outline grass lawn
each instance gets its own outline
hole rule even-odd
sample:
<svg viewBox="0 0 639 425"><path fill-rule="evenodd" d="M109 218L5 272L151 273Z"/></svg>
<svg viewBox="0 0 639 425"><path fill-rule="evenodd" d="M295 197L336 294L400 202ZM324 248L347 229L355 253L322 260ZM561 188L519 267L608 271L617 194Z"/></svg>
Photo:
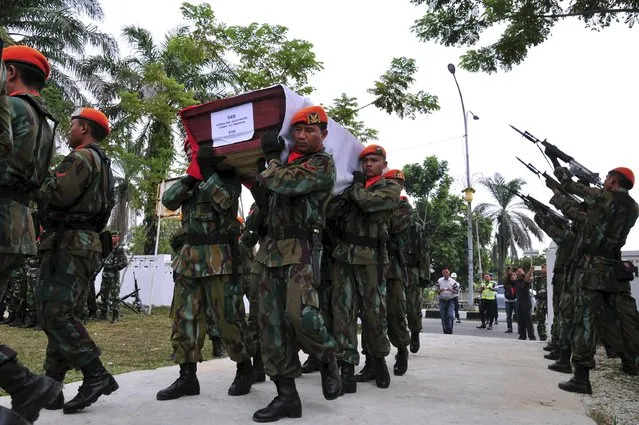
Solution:
<svg viewBox="0 0 639 425"><path fill-rule="evenodd" d="M173 365L172 361L166 360L172 353L170 340L171 330L171 321L168 307L153 308L151 315L137 315L126 309L121 310L122 316L119 323L113 324L107 321L90 321L86 326L87 330L93 339L102 350L101 360L109 371L114 375L136 370L146 370ZM8 345L18 352L18 360L36 373L43 373L43 364L47 342L44 332L0 325L1 343ZM80 371L72 371L67 374L65 382L77 381L83 379ZM212 358L211 342L207 339L203 351L204 360L208 360Z"/></svg>

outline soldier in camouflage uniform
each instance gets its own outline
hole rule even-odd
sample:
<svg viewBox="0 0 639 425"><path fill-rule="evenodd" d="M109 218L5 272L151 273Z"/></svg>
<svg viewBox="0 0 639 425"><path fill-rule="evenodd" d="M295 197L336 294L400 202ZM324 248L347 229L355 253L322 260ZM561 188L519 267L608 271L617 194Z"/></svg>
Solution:
<svg viewBox="0 0 639 425"><path fill-rule="evenodd" d="M260 214L259 208L255 202L251 207L248 215L246 219L246 225L239 242L239 250L241 255L250 252L252 260L250 267L243 276L243 285L246 285L244 291L249 300L249 313L248 322L250 334L250 338L253 342L255 347L255 354L253 358L254 368L256 372L256 382L264 382L266 378L263 360L261 353L260 333L259 324L259 300L258 287L261 276L264 271L264 266L258 259L258 255L264 258L266 250L260 250L257 255L253 255L254 246L259 242L261 247L264 243L266 235L266 229L264 220L264 216Z"/></svg>
<svg viewBox="0 0 639 425"><path fill-rule="evenodd" d="M367 339L368 351L372 358L373 372L378 388L387 388L390 384L390 377L385 360L390 351L390 344L387 335L387 314L385 270L389 262L385 246L388 240L388 218L399 203L401 186L392 180L384 179L382 173L387 164L385 150L379 145L368 145L360 155L363 171L354 172L353 184L341 194L342 199L349 201L342 211L340 221L342 225L333 255L335 262L333 293L334 333L339 347L344 392L356 393L356 382L353 369L360 362L357 350L357 316L361 314L362 334Z"/></svg>
<svg viewBox="0 0 639 425"><path fill-rule="evenodd" d="M278 395L267 407L254 412L253 420L257 422L276 421L283 417L301 417L302 410L294 379L302 373L298 353L299 348L321 360L322 388L324 397L330 401L340 396L341 384L335 354L335 342L326 327L324 316L319 309L318 287L321 280L321 233L324 227L326 206L333 188L336 174L333 159L323 148L323 141L327 134L328 117L322 107L314 106L301 109L295 114L291 122L292 149L286 161L280 160L285 141L274 133L267 133L260 139L268 168L256 177L263 189L268 191L266 222L267 234L256 259L265 265L259 286L259 318L262 354L266 372L276 384Z"/></svg>
<svg viewBox="0 0 639 425"><path fill-rule="evenodd" d="M40 265L41 259L39 254L35 256L29 256L26 260L25 269L26 267L26 285L25 308L25 318L22 328L31 328L33 327L40 328L37 319L35 300L35 296L34 292L39 278Z"/></svg>
<svg viewBox="0 0 639 425"><path fill-rule="evenodd" d="M537 326L537 331L539 335L539 338L542 342L547 340L546 320L547 316L547 276L545 266L545 264L541 272L534 272L533 277L533 288L536 292L536 308L533 319Z"/></svg>
<svg viewBox="0 0 639 425"><path fill-rule="evenodd" d="M44 366L47 375L63 383L66 372L72 368L83 372L83 382L76 396L65 404L63 395L47 408L56 409L62 408L64 413L74 413L91 405L101 396L110 394L118 389L118 384L100 361L101 352L84 327L81 318L87 299L88 288L91 275L103 257L103 253L110 248L108 233L102 235L114 203L114 180L108 159L99 144L110 132L109 121L102 112L91 108L80 108L71 115L71 128L69 132L69 145L73 149L47 178L39 192L39 198L44 204L42 215L44 231L39 249L42 256L40 277L36 292L36 304L41 325L48 338L48 342Z"/></svg>
<svg viewBox="0 0 639 425"><path fill-rule="evenodd" d="M406 291L407 307L407 324L411 333L410 352L417 353L420 348L420 333L422 329L422 309L424 288L428 286L430 271L430 265L423 253L421 234L421 228L417 219L415 210L412 217L408 234L408 239L405 246L405 255L407 263L407 267L408 279Z"/></svg>
<svg viewBox="0 0 639 425"><path fill-rule="evenodd" d="M187 156L191 161L186 175L163 194L162 203L170 210L181 209L185 243L172 263L175 274L175 281L173 311L174 315L172 343L180 369L180 375L174 383L157 393L157 400L175 399L187 395L197 395L201 392L196 374L197 363L202 361L201 351L206 333L206 315L212 315L231 358L237 365L236 376L228 391L229 395L236 396L248 394L255 379L255 374L251 361L253 350L248 337L248 328L242 306L242 289L237 273L238 262L237 239L239 232L239 224L236 219L241 184L234 173L218 170L216 164L221 158L214 157L212 145L197 146L195 159L190 153L194 146L187 144Z"/></svg>
<svg viewBox="0 0 639 425"><path fill-rule="evenodd" d="M8 292L10 301L8 305L8 309L13 320L8 323L10 327L16 327L21 326L24 322L25 312L26 280L26 269L24 263L19 267L13 268L10 273L10 288ZM25 256L24 261L26 262L30 256Z"/></svg>
<svg viewBox="0 0 639 425"><path fill-rule="evenodd" d="M628 234L639 216L639 207L628 192L634 184L634 175L630 169L623 167L615 168L608 173L602 189L590 187L580 182L574 182L569 171L563 167L556 167L555 173L565 190L584 199L585 208L577 209L568 204L562 210L566 216L580 224L583 229L583 242L581 246L581 255L575 274L578 291L574 314L576 318L572 344L572 360L575 375L568 381L559 383L560 388L567 391L589 394L593 392L589 379L589 370L595 366L594 357L596 346L596 325L598 321L609 321L614 324L617 331L610 333L619 335L625 349L620 355L625 370L636 373L636 358L639 351L639 316L634 298L630 295L630 285L633 275L627 276L621 270L621 249L624 245ZM553 186L554 195L565 198L561 190ZM612 346L617 345L612 341L608 341ZM560 199L559 206L563 207Z"/></svg>
<svg viewBox="0 0 639 425"><path fill-rule="evenodd" d="M97 277L102 270L103 269L104 259L102 259L91 275L90 278L88 287L87 300L82 317L82 320L85 325L88 320L97 320L97 296L95 290L95 281Z"/></svg>
<svg viewBox="0 0 639 425"><path fill-rule="evenodd" d="M120 271L127 267L128 261L124 249L119 243L119 234L115 231L112 235L112 244L113 248L108 257L104 259L101 286L100 290L102 302L100 310L102 319L107 320L108 312L111 311L112 318L110 323L117 323L120 316Z"/></svg>
<svg viewBox="0 0 639 425"><path fill-rule="evenodd" d="M34 225L29 206L30 195L41 185L49 165L54 147L53 131L46 119L47 114L38 95L44 86L50 70L47 60L40 52L25 46L11 46L4 50L0 39L0 51L2 58L0 65L0 300L5 292L11 270L23 264L25 255L37 254ZM61 392L61 385L48 377L35 375L17 361L17 352L0 342L0 387L11 395L12 410L30 423L36 420L43 405L56 398Z"/></svg>

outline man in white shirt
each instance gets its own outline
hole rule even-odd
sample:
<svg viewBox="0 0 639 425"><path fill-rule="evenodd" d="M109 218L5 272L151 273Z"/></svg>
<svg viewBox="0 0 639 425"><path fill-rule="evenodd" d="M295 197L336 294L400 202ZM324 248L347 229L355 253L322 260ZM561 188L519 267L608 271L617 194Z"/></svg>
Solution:
<svg viewBox="0 0 639 425"><path fill-rule="evenodd" d="M450 277L449 269L445 268L442 272L443 277L440 278L435 286L435 290L439 297L439 305L442 324L444 334L452 334L453 332L455 298L457 298L459 294L459 283Z"/></svg>

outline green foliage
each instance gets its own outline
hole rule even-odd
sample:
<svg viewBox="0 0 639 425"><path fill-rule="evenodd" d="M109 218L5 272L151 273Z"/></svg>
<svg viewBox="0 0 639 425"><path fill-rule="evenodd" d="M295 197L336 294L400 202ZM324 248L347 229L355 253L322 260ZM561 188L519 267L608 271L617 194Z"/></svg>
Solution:
<svg viewBox="0 0 639 425"><path fill-rule="evenodd" d="M170 238L181 226L181 222L179 218L175 217L176 218L168 218L160 220L161 225L158 246L158 254L172 254L172 250L170 244ZM146 227L142 225L131 228L130 233L130 250L133 255L145 255L145 244L148 238L148 231Z"/></svg>
<svg viewBox="0 0 639 425"><path fill-rule="evenodd" d="M390 114L395 113L402 119L408 117L412 119L416 119L416 114L427 114L439 109L438 98L421 90L416 93L411 93L408 91L415 81L414 75L417 71L416 60L403 57L392 59L390 68L380 77L379 81L374 81L374 87L366 91L375 97L374 105Z"/></svg>
<svg viewBox="0 0 639 425"><path fill-rule="evenodd" d="M377 140L378 131L367 127L362 121L357 120L359 108L356 98L347 96L344 92L340 97L333 99L333 105L325 107L327 114L334 120L345 128L354 136L363 143L373 140Z"/></svg>
<svg viewBox="0 0 639 425"><path fill-rule="evenodd" d="M461 67L470 71L496 72L499 68L507 71L524 61L530 48L542 44L549 36L554 25L565 18L576 17L582 21L587 28L598 30L608 27L613 22L623 21L629 28L633 26L639 14L639 2L635 0L621 1L593 0L575 0L568 2L516 0L472 0L440 1L410 0L417 5L425 4L428 10L420 19L416 20L412 30L421 41L434 41L445 46L464 47L474 47L479 44L482 33L493 28L502 29L498 40L491 44L470 49L461 57Z"/></svg>

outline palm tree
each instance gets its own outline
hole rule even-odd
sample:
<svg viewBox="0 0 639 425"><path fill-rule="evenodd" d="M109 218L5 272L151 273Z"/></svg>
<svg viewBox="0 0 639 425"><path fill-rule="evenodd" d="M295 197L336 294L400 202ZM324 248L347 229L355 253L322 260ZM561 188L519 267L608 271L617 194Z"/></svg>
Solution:
<svg viewBox="0 0 639 425"><path fill-rule="evenodd" d="M77 83L78 77L83 78L87 75L78 75L80 58L84 56L87 46L96 47L106 54L113 55L117 52L117 44L111 36L100 31L95 25L83 23L81 16L94 21L101 21L105 16L98 0L0 0L0 36L8 44L18 43L28 45L41 51L49 60L52 66L51 83L62 89L64 97L77 105L87 103Z"/></svg>
<svg viewBox="0 0 639 425"><path fill-rule="evenodd" d="M517 248L528 251L532 246L531 234L539 241L543 241L543 233L534 221L524 211L528 209L523 202L512 203L516 197L516 193L527 183L519 178L508 181L499 173L495 173L493 177L482 178L478 181L489 190L497 204L483 203L478 205L474 210L492 220L496 226L496 250L498 265L498 275L501 280L506 257L509 252L512 258L517 258Z"/></svg>

